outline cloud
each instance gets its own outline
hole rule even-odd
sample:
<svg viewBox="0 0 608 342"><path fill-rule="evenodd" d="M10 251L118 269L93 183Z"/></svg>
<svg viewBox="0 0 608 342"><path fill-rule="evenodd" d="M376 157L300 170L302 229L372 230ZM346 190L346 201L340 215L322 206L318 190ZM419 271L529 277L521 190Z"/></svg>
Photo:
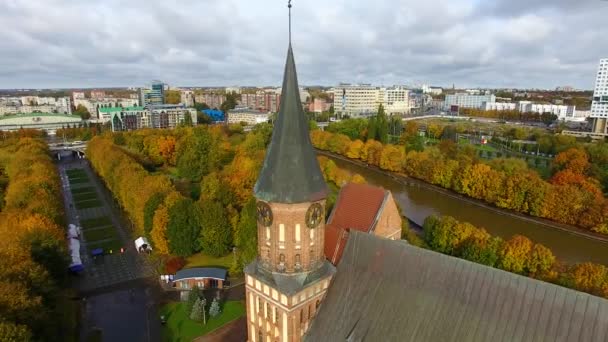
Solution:
<svg viewBox="0 0 608 342"><path fill-rule="evenodd" d="M301 84L333 85L339 82L358 82L392 84L427 83L437 85L504 87L552 87L563 85L592 88L598 59L608 56L608 44L603 44L608 34L608 1L538 0L441 0L417 1L310 0L305 2L295 0L293 12L293 42ZM182 0L177 2L154 0L2 0L0 4L0 88L140 86L158 78L176 86L280 85L287 44L287 21L285 4L269 0Z"/></svg>

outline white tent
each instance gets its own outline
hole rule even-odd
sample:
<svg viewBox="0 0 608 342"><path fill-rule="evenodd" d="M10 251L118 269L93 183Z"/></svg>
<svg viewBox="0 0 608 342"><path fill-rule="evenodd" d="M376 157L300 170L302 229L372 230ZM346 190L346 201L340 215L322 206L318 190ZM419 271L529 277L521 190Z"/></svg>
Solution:
<svg viewBox="0 0 608 342"><path fill-rule="evenodd" d="M70 265L70 267L78 265L81 265L82 263L80 255L80 241L72 238L72 239L68 240L70 241L70 247L69 245L71 259L72 261Z"/></svg>
<svg viewBox="0 0 608 342"><path fill-rule="evenodd" d="M78 239L80 236L80 227L77 226L73 224L69 224L68 229L67 235L68 239Z"/></svg>
<svg viewBox="0 0 608 342"><path fill-rule="evenodd" d="M134 241L136 249L139 252L148 252L152 251L152 248L148 240L144 237L139 237Z"/></svg>

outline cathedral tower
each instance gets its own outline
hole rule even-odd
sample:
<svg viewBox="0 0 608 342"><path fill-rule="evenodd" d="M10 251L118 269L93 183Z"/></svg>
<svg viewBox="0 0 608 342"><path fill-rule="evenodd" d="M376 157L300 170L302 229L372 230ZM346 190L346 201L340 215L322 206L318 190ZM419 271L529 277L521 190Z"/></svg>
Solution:
<svg viewBox="0 0 608 342"><path fill-rule="evenodd" d="M308 327L318 308L335 270L324 257L325 204L328 191L309 137L308 122L301 104L295 64L290 38L284 74L280 108L262 170L255 186L254 193L257 200L258 230L258 258L245 268L247 310L248 340L252 342L279 341L299 341Z"/></svg>

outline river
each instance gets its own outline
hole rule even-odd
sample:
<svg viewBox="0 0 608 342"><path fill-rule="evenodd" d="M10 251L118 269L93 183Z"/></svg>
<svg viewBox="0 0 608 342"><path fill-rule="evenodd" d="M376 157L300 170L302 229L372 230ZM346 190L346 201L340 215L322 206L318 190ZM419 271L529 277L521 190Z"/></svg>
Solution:
<svg viewBox="0 0 608 342"><path fill-rule="evenodd" d="M435 214L452 216L461 221L465 221L484 228L491 234L507 239L516 234L525 235L533 241L540 243L551 249L560 260L572 263L589 261L608 265L608 243L573 234L514 216L507 215L457 198L449 196L422 185L404 184L385 175L381 172L333 157L329 157L341 168L357 173L363 176L369 184L382 187L391 191L407 217L417 223L422 224L427 216Z"/></svg>

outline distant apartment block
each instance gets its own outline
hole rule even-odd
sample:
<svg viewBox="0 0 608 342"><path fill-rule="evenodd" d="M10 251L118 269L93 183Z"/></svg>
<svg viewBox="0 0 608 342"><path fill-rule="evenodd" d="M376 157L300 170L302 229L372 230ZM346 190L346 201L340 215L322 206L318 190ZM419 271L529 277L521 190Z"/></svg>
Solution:
<svg viewBox="0 0 608 342"><path fill-rule="evenodd" d="M104 91L99 91L93 90L95 91L91 91L90 95L91 99L101 99L106 98L106 95Z"/></svg>
<svg viewBox="0 0 608 342"><path fill-rule="evenodd" d="M328 111L333 104L334 103L323 98L315 98L314 100L309 103L309 106L308 111L316 113L320 113Z"/></svg>
<svg viewBox="0 0 608 342"><path fill-rule="evenodd" d="M575 106L558 105L550 104L536 104L529 101L520 101L518 104L518 110L523 113L527 112L538 113L549 113L557 115L559 120L565 120L569 118L574 118L576 110Z"/></svg>
<svg viewBox="0 0 608 342"><path fill-rule="evenodd" d="M70 97L57 97L22 96L24 97L12 97L0 98L0 115L7 115L23 113L23 114L36 113L50 113L71 115L72 111L72 102Z"/></svg>
<svg viewBox="0 0 608 342"><path fill-rule="evenodd" d="M226 99L226 96L222 94L197 94L199 95L195 95L194 99L196 103L203 103L213 109L219 109Z"/></svg>
<svg viewBox="0 0 608 342"><path fill-rule="evenodd" d="M593 120L593 132L600 134L608 134L608 58L600 60L596 78L595 87L591 108L591 117Z"/></svg>
<svg viewBox="0 0 608 342"><path fill-rule="evenodd" d="M270 116L269 112L262 112L249 109L236 109L231 111L227 113L228 119L228 123L245 123L248 125L254 125L262 123L268 122Z"/></svg>
<svg viewBox="0 0 608 342"><path fill-rule="evenodd" d="M226 87L225 90L226 94L231 93L241 94L242 90L241 91L241 87L235 86L231 86L233 87Z"/></svg>
<svg viewBox="0 0 608 342"><path fill-rule="evenodd" d="M195 102L194 93L193 91L185 90L181 90L180 93L180 102L186 106L187 107L193 107Z"/></svg>
<svg viewBox="0 0 608 342"><path fill-rule="evenodd" d="M486 111L492 110L497 111L514 110L517 108L517 104L515 103L499 102L485 102L484 101L482 110L488 110Z"/></svg>
<svg viewBox="0 0 608 342"><path fill-rule="evenodd" d="M433 87L425 85L424 84L421 88L424 94L439 95L440 95L443 93L443 89L439 87Z"/></svg>
<svg viewBox="0 0 608 342"><path fill-rule="evenodd" d="M376 114L380 104L384 105L385 111L388 115L409 113L411 106L409 94L409 90L403 87L398 86L385 88L386 87L377 87L367 84L354 85L346 84L341 84L333 89L334 95L334 109L336 114L340 117L346 115L353 117L368 117Z"/></svg>
<svg viewBox="0 0 608 342"><path fill-rule="evenodd" d="M274 90L259 90L254 93L245 93L241 94L241 105L248 107L254 110L260 111L271 112L278 112L280 105L280 93ZM300 99L303 101L305 99Z"/></svg>
<svg viewBox="0 0 608 342"><path fill-rule="evenodd" d="M99 108L100 112L104 117L109 116L113 131L127 131L145 128L167 128L172 129L185 122L186 116L190 116L194 125L197 123L197 117L196 110L187 108L182 105L161 105L159 106L140 107L118 108Z"/></svg>
<svg viewBox="0 0 608 342"><path fill-rule="evenodd" d="M453 106L457 106L460 108L468 108L483 109L486 104L496 103L496 99L495 95L472 95L468 93L457 93L455 94L446 95L445 99L444 108L446 110L450 110Z"/></svg>

